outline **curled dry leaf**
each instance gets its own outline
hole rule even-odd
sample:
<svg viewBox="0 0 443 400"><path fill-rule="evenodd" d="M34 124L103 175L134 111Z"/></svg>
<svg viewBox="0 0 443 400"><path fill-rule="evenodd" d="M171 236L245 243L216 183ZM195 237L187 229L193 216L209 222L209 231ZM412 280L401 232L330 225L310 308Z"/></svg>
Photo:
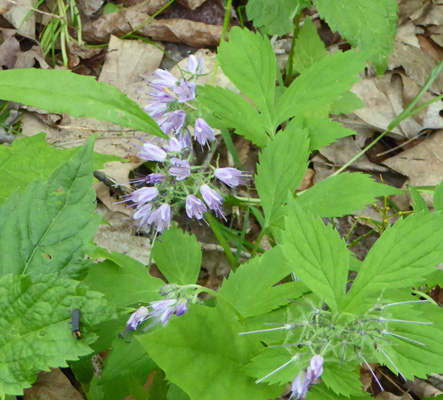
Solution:
<svg viewBox="0 0 443 400"><path fill-rule="evenodd" d="M29 38L35 39L35 27L36 19L35 15L32 11L36 6L38 0L0 0L0 10L2 10L2 17L5 19L22 35Z"/></svg>
<svg viewBox="0 0 443 400"><path fill-rule="evenodd" d="M13 30L3 29L2 34L4 41L0 45L0 69L4 69L5 67L8 69L13 69L17 60L18 54L20 51L20 46L19 41L12 35L17 31Z"/></svg>

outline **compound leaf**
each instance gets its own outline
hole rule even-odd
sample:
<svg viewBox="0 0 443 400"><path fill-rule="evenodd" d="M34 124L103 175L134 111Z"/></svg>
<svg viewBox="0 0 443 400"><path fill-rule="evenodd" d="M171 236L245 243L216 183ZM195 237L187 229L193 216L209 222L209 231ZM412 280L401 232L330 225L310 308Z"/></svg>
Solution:
<svg viewBox="0 0 443 400"><path fill-rule="evenodd" d="M0 87L1 99L35 106L56 113L67 113L75 117L90 117L102 121L107 121L136 130L144 131L160 137L167 138L153 119L131 99L111 85L103 82L97 82L94 77L81 76L65 70L49 70L28 68L30 69L16 69L0 71Z"/></svg>
<svg viewBox="0 0 443 400"><path fill-rule="evenodd" d="M175 283L181 285L196 283L200 271L202 256L201 247L195 236L187 233L172 225L170 229L164 232L161 239L156 242L152 250L152 255L159 269L170 283Z"/></svg>
<svg viewBox="0 0 443 400"><path fill-rule="evenodd" d="M79 288L77 281L57 278L56 274L49 275L40 275L33 279L29 276L18 276L6 275L0 279L0 307L2 311L0 317L0 394L0 398L4 398L5 394L21 395L25 387L30 387L39 371L57 367L68 367L66 360L75 360L92 352L88 344L94 341L96 335L83 333L83 340L77 340L73 337L70 322L73 307L82 310L82 321L86 321L90 324L94 324L109 318L109 311L101 294L86 291L85 287Z"/></svg>
<svg viewBox="0 0 443 400"><path fill-rule="evenodd" d="M338 305L345 294L349 263L349 252L344 241L340 239L338 232L333 230L331 226L325 226L321 219L316 219L310 214L305 212L296 201L291 201L287 207L287 215L285 219L285 228L282 234L282 250L288 262L292 266L295 273L307 287L320 298L324 300L333 311L338 310Z"/></svg>
<svg viewBox="0 0 443 400"><path fill-rule="evenodd" d="M368 309L377 302L377 298L384 289L388 287L392 289L409 287L414 284L418 284L424 280L426 275L434 271L435 266L443 261L443 243L441 239L443 232L443 215L439 212L429 214L419 213L398 221L392 227L388 227L369 252L350 290L344 299L341 308L349 312L353 312Z"/></svg>
<svg viewBox="0 0 443 400"><path fill-rule="evenodd" d="M318 183L306 191L297 198L297 202L306 210L313 214L322 217L338 217L354 213L354 212L363 208L374 201L376 197L403 193L398 189L375 182L370 176L360 173L343 173L338 175L328 178Z"/></svg>
<svg viewBox="0 0 443 400"><path fill-rule="evenodd" d="M357 396L362 393L362 385L360 381L360 376L354 369L346 368L345 366L328 368L326 364L322 376L322 380L325 385L331 390L338 394L341 394L347 397L353 395Z"/></svg>
<svg viewBox="0 0 443 400"><path fill-rule="evenodd" d="M307 400L368 400L373 398L369 393L361 391L361 394L357 395L347 396L343 395L339 395L330 390L324 383L319 383L321 384L316 384L308 391L307 396Z"/></svg>
<svg viewBox="0 0 443 400"><path fill-rule="evenodd" d="M370 1L362 0L313 0L321 17L325 19L333 31L338 31L342 37L346 38L352 46L357 47L372 61L379 75L385 71L389 55L393 50L393 42L397 27L397 18L398 6L396 0L374 0Z"/></svg>
<svg viewBox="0 0 443 400"><path fill-rule="evenodd" d="M166 327L159 329L148 335L136 337L152 358L165 372L168 379L177 385L193 399L206 400L242 400L246 398L257 400L267 400L275 397L281 393L280 387L257 384L241 370L255 354L259 345L257 341L251 337L238 335L244 328L236 321L234 316L218 306L214 308L197 306L192 307L187 314L170 321Z"/></svg>
<svg viewBox="0 0 443 400"><path fill-rule="evenodd" d="M89 139L80 149L75 157L57 169L47 182L39 181L31 182L23 193L17 192L6 201L0 210L0 276L10 273L17 274L24 273L34 276L51 273L58 273L66 277L78 277L84 268L83 260L86 249L92 246L90 243L102 218L94 213L96 193L92 188L93 172L92 160L93 140Z"/></svg>

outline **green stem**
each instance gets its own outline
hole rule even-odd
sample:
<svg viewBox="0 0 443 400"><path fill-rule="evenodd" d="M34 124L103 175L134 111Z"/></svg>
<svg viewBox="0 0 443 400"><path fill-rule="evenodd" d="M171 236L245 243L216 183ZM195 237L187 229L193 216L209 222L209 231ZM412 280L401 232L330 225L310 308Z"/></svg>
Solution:
<svg viewBox="0 0 443 400"><path fill-rule="evenodd" d="M219 46L225 41L226 41L226 35L229 27L230 15L233 0L228 0L226 7L224 18L223 27L220 41ZM216 60L213 73L211 80L210 85L213 86L215 81L216 75L219 65L218 57L217 56Z"/></svg>
<svg viewBox="0 0 443 400"><path fill-rule="evenodd" d="M285 86L289 86L290 83L292 78L293 70L293 60L295 52L295 47L296 39L297 39L300 28L301 12L300 12L295 16L294 25L294 30L291 45L291 47L288 60L285 81Z"/></svg>
<svg viewBox="0 0 443 400"><path fill-rule="evenodd" d="M223 249L228 259L232 266L232 270L235 271L239 265L239 264L231 250L229 245L226 239L218 227L217 222L214 217L209 213L205 213L206 219L213 232Z"/></svg>
<svg viewBox="0 0 443 400"><path fill-rule="evenodd" d="M261 203L261 199L259 198L253 198L238 196L232 196L236 199L243 202L247 203L256 204L260 205Z"/></svg>
<svg viewBox="0 0 443 400"><path fill-rule="evenodd" d="M262 229L255 243L255 246L251 254L251 257L253 257L257 252L260 247L260 244L262 240L265 235L267 228L268 227L266 227Z"/></svg>

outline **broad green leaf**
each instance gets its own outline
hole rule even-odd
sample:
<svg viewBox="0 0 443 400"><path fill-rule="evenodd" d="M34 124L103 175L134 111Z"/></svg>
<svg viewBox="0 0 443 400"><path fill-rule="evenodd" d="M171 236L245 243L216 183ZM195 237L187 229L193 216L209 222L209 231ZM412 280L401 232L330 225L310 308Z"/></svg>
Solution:
<svg viewBox="0 0 443 400"><path fill-rule="evenodd" d="M90 117L102 121L109 121L125 127L146 132L160 137L167 138L153 119L131 99L111 85L103 82L99 83L92 77L81 76L65 70L17 69L0 71L0 99L10 101L17 102L41 108L56 113L67 113L75 117Z"/></svg>
<svg viewBox="0 0 443 400"><path fill-rule="evenodd" d="M276 60L273 48L269 40L263 37L258 33L254 33L246 29L243 30L238 27L233 27L230 31L229 38L229 42L223 42L218 50L218 60L223 71L226 75L242 93L249 97L257 106L263 116L263 121L267 131L273 133L275 128L273 124L274 102L276 74Z"/></svg>
<svg viewBox="0 0 443 400"><path fill-rule="evenodd" d="M17 190L25 187L31 182L39 178L46 179L62 164L74 156L80 148L78 147L63 150L57 149L49 145L45 140L45 133L41 133L36 135L17 139L9 146L4 145L0 147L0 204L13 193ZM94 153L94 169L103 169L105 162L118 161L127 161L118 157Z"/></svg>
<svg viewBox="0 0 443 400"><path fill-rule="evenodd" d="M255 354L259 345L257 341L251 337L237 335L245 328L236 322L234 315L218 306L214 308L198 306L193 306L187 314L170 321L166 327L158 329L148 335L138 336L137 339L148 352L152 359L165 371L167 379L180 387L193 399L206 400L242 400L246 399L263 400L274 398L282 392L280 387L257 384L241 370Z"/></svg>
<svg viewBox="0 0 443 400"><path fill-rule="evenodd" d="M189 234L174 226L163 233L161 240L157 240L152 250L152 255L159 269L169 282L181 285L192 284L196 283L200 271L202 256L201 247L195 236Z"/></svg>
<svg viewBox="0 0 443 400"><path fill-rule="evenodd" d="M426 214L430 212L425 200L423 198L420 194L413 186L409 186L409 191L414 203L413 204L413 211L417 213L422 211Z"/></svg>
<svg viewBox="0 0 443 400"><path fill-rule="evenodd" d="M360 395L350 396L350 397L342 395L338 395L331 390L327 388L327 386L323 383L319 383L321 384L316 384L312 386L312 388L308 391L307 396L307 400L366 400L374 398L370 394L362 391Z"/></svg>
<svg viewBox="0 0 443 400"><path fill-rule="evenodd" d="M66 360L75 360L92 352L88 345L95 340L95 335L82 330L83 341L73 337L70 322L73 307L82 310L82 321L92 324L110 317L105 302L98 293L87 292L85 288L79 288L77 281L57 278L56 274L40 275L33 280L28 276L21 275L17 276L8 275L0 278L0 307L2 311L0 317L0 399L7 394L21 395L24 388L30 387L39 371L59 367L68 367Z"/></svg>
<svg viewBox="0 0 443 400"><path fill-rule="evenodd" d="M229 300L240 313L245 318L267 313L272 310L282 305L287 304L290 300L299 296L308 289L300 282L295 282L274 286L292 272L289 264L285 259L279 247L276 247L260 256L257 256L245 263L236 271L231 273L228 279L224 281L222 286L219 291L220 295Z"/></svg>
<svg viewBox="0 0 443 400"><path fill-rule="evenodd" d="M113 340L112 349L107 356L104 363L103 373L99 381L99 385L103 386L104 399L122 399L130 394L135 383L139 386L143 386L147 380L151 371L157 367L137 340L132 340L128 342L118 337Z"/></svg>
<svg viewBox="0 0 443 400"><path fill-rule="evenodd" d="M403 339L390 335L384 336L391 341L391 346L380 346L384 350L395 365L395 367L380 351L378 361L387 365L392 371L397 372L397 367L406 378L411 380L415 377L426 379L426 375L434 373L439 374L443 373L443 365L441 361L443 358L443 349L441 337L441 333L443 329L443 310L438 306L430 304L423 303L411 305L401 305L389 307L392 319L404 320L422 322L428 323L428 325L397 322L393 321L388 324L387 331L408 339ZM422 344L413 343L409 340L412 340Z"/></svg>
<svg viewBox="0 0 443 400"><path fill-rule="evenodd" d="M340 239L339 233L330 226L325 226L321 219L316 219L310 214L304 211L298 203L294 201L288 204L285 222L285 229L282 233L282 250L288 262L292 266L295 273L307 287L320 298L324 300L333 311L338 310L338 305L345 294L349 263L349 252L344 241Z"/></svg>
<svg viewBox="0 0 443 400"><path fill-rule="evenodd" d="M104 257L108 259L103 262L93 265L89 271L87 277L83 280L91 289L105 294L110 301L118 306L122 307L137 303L147 303L161 298L159 291L165 284L161 279L153 277L150 275L146 266L128 256L116 252L108 253L102 250L93 254L98 257Z"/></svg>
<svg viewBox="0 0 443 400"><path fill-rule="evenodd" d="M262 117L248 101L240 95L228 89L224 89L220 87L213 87L208 84L203 87L198 87L198 97L200 102L214 112L216 119L211 125L217 128L235 128L235 133L244 137L260 147L264 147L269 140L269 137L260 121Z"/></svg>
<svg viewBox="0 0 443 400"><path fill-rule="evenodd" d="M276 0L272 1L264 0L249 0L246 6L246 12L248 19L254 21L254 26L261 29L266 33L270 35L275 35L282 36L292 31L293 29L293 20L296 14L300 12L305 7L310 6L310 0Z"/></svg>
<svg viewBox="0 0 443 400"><path fill-rule="evenodd" d="M442 182L434 188L434 207L436 211L443 211L443 182Z"/></svg>
<svg viewBox="0 0 443 400"><path fill-rule="evenodd" d="M393 52L393 42L397 27L397 18L398 6L396 0L373 0L369 1L363 0L313 0L321 17L324 18L333 31L338 31L342 37L348 40L353 47L358 47L361 52L366 54L367 58L371 60L376 68L379 75L385 71L388 60L388 56Z"/></svg>
<svg viewBox="0 0 443 400"><path fill-rule="evenodd" d="M274 373L262 381L270 384L285 384L294 379L304 367L299 359L287 364L295 354L296 347L292 347L293 354L286 347L267 347L261 350L260 354L253 359L250 364L243 368L245 372L256 380L260 380L278 369L287 363L285 367Z"/></svg>
<svg viewBox="0 0 443 400"><path fill-rule="evenodd" d="M9 198L0 209L0 275L25 273L34 276L56 272L65 277L78 277L85 268L83 261L86 250L92 247L91 242L102 218L94 213L96 194L92 188L93 172L92 158L93 142L91 138L77 153L75 157L58 168L47 182L39 181L32 182L22 193L18 192Z"/></svg>
<svg viewBox="0 0 443 400"><path fill-rule="evenodd" d="M360 381L360 375L354 370L347 368L344 364L340 367L336 365L325 365L324 370L322 376L322 381L329 389L333 390L336 394L340 394L348 397L352 395L359 396L362 392L362 385Z"/></svg>
<svg viewBox="0 0 443 400"><path fill-rule="evenodd" d="M292 117L310 112L326 105L333 104L342 97L344 93L348 92L353 84L359 80L358 75L364 67L364 65L359 54L352 51L344 52L338 52L333 55L321 59L304 71L293 82L280 98L276 106L276 115L273 124L277 126L282 122Z"/></svg>
<svg viewBox="0 0 443 400"><path fill-rule="evenodd" d="M356 110L360 109L365 108L365 104L355 93L351 92L345 92L341 97L341 98L332 104L330 110L330 114L335 115L345 114L349 114Z"/></svg>
<svg viewBox="0 0 443 400"><path fill-rule="evenodd" d="M441 238L443 234L443 215L439 212L425 215L421 213L410 216L405 219L397 221L394 226L387 228L380 238L370 250L350 290L344 299L341 307L342 311L353 312L368 309L377 302L377 298L384 289L388 288L392 289L409 287L423 282L425 276L433 271L436 265L443 261L443 242Z"/></svg>
<svg viewBox="0 0 443 400"><path fill-rule="evenodd" d="M285 130L279 132L273 141L269 143L259 156L259 163L255 180L257 190L260 197L265 216L265 225L269 227L280 215L281 208L287 200L289 193L293 193L297 189L303 178L308 165L309 147L309 141L307 137L306 131L296 129L295 125L290 125Z"/></svg>
<svg viewBox="0 0 443 400"><path fill-rule="evenodd" d="M346 128L340 123L332 120L332 119L313 116L305 116L301 115L292 119L287 126L290 127L294 124L294 129L306 129L308 132L308 136L310 140L309 145L310 151L318 150L334 142L340 138L356 134L356 132Z"/></svg>
<svg viewBox="0 0 443 400"><path fill-rule="evenodd" d="M191 400L189 396L181 389L176 385L174 384L170 384L170 389L169 387L168 393L167 400Z"/></svg>
<svg viewBox="0 0 443 400"><path fill-rule="evenodd" d="M299 33L296 43L293 61L294 70L301 72L307 69L316 62L329 55L319 35L316 28L309 17L304 18L304 24Z"/></svg>
<svg viewBox="0 0 443 400"><path fill-rule="evenodd" d="M375 201L376 196L377 197L403 193L401 191L393 187L381 184L374 181L370 176L360 173L343 173L338 175L328 178L318 183L306 191L297 198L297 202L301 205L303 209L307 210L313 214L322 217L339 217L345 215L352 214L356 211L362 209L369 204Z"/></svg>

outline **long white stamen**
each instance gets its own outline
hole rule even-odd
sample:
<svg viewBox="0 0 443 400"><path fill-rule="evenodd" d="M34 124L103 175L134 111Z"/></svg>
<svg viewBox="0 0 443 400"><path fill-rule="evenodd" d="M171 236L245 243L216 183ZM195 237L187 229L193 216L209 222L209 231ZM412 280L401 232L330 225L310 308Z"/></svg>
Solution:
<svg viewBox="0 0 443 400"><path fill-rule="evenodd" d="M298 357L298 355L294 355L290 360L267 375L260 379L255 382L257 384L279 371L291 363Z"/></svg>
<svg viewBox="0 0 443 400"><path fill-rule="evenodd" d="M393 319L386 319L382 317L381 316L378 320L381 322L397 322L408 323L424 325L431 325L434 323L430 322L414 321L405 320Z"/></svg>
<svg viewBox="0 0 443 400"><path fill-rule="evenodd" d="M382 334L387 334L410 342L423 346L425 346L425 344L414 340L397 334L390 332L386 330L384 330L383 329Z"/></svg>
<svg viewBox="0 0 443 400"><path fill-rule="evenodd" d="M395 364L385 351L380 347L377 349L380 350L389 361L392 364L399 374L403 379L406 383L407 380Z"/></svg>
<svg viewBox="0 0 443 400"><path fill-rule="evenodd" d="M383 391L384 393L384 389L372 369L367 362L361 353L359 353L359 357L361 357L370 371L372 375L376 381L379 386L382 392Z"/></svg>
<svg viewBox="0 0 443 400"><path fill-rule="evenodd" d="M398 302L384 305L383 308L389 307L392 306L400 305L404 304L417 303L430 302L427 300L417 300L413 301L410 301Z"/></svg>
<svg viewBox="0 0 443 400"><path fill-rule="evenodd" d="M262 330L258 330L246 332L240 332L239 335L253 334L256 333L267 332L279 330L287 330L291 329L292 325L293 324L285 324L285 325L280 327L267 329Z"/></svg>

